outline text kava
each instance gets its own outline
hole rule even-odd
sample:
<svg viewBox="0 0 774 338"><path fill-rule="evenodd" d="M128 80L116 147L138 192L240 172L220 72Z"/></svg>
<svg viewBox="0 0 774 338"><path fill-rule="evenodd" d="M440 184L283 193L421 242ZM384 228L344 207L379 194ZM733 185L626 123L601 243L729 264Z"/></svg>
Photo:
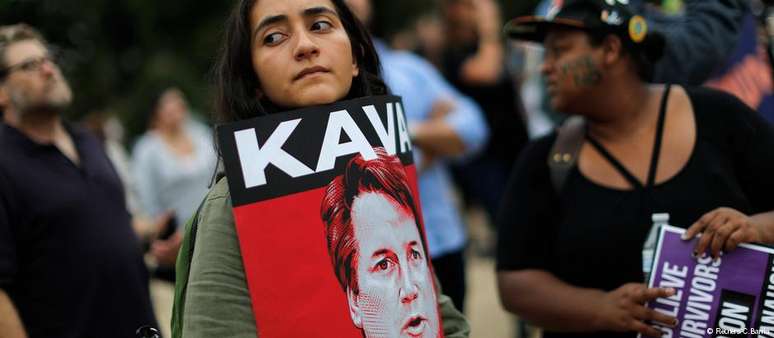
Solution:
<svg viewBox="0 0 774 338"><path fill-rule="evenodd" d="M347 110L330 112L316 167L310 168L282 148L303 118L286 121L279 124L263 144L259 145L254 127L233 132L246 188L250 188L267 184L265 170L270 163L293 178L300 177L333 169L337 158L358 153L367 161L377 158L374 150ZM378 136L381 144L389 154L394 155L399 144L401 154L411 150L411 143L401 104L386 103L387 123L383 124L376 109L373 105L362 106L362 111L366 114L371 126ZM340 143L341 133L345 133L350 141ZM396 120L398 139L396 141Z"/></svg>

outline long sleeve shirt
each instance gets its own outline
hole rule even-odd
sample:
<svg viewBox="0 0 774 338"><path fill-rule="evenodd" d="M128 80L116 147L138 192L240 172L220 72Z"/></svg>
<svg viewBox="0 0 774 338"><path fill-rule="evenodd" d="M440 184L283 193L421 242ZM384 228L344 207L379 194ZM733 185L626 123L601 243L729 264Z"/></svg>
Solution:
<svg viewBox="0 0 774 338"><path fill-rule="evenodd" d="M451 101L454 107L443 119L452 128L465 145L465 153L460 157L465 158L481 150L488 139L489 131L483 114L477 104L454 89L430 63L418 56L408 52L391 50L379 41L375 41L377 51L382 62L383 76L392 93L402 97L404 109L410 128L412 124L428 120L434 104L443 100ZM448 158L425 165L421 164L421 156L415 156L415 161L423 167L418 180L423 216L430 255L435 258L461 250L464 246L467 240L464 224L453 200L452 182L447 164ZM422 150L414 147L415 154L420 154Z"/></svg>

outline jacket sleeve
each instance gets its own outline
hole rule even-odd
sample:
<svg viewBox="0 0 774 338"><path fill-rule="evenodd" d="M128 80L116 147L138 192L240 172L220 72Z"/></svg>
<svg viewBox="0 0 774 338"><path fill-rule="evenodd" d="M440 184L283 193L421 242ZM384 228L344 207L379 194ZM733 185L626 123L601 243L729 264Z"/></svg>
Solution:
<svg viewBox="0 0 774 338"><path fill-rule="evenodd" d="M686 0L684 14L677 16L668 16L652 11L645 11L645 15L652 29L664 33L666 40L666 45L662 59L656 65L654 76L654 82L665 83L674 83L686 85L700 85L707 81L727 60L735 48L742 28L744 15L748 13L748 7L745 0Z"/></svg>
<svg viewBox="0 0 774 338"><path fill-rule="evenodd" d="M193 255L191 262L184 305L182 336L188 338L199 338L221 337L228 338L257 338L257 332L237 237L226 180L224 178L213 188L201 210Z"/></svg>
<svg viewBox="0 0 774 338"><path fill-rule="evenodd" d="M470 329L469 324L465 316L460 311L456 309L451 298L443 294L442 293L442 288L437 276L434 276L434 281L436 293L438 300L438 305L442 322L442 326L445 338L467 338L470 334Z"/></svg>
<svg viewBox="0 0 774 338"><path fill-rule="evenodd" d="M443 330L445 338L467 338L470 334L470 327L464 315L455 308L450 297L441 294L438 299L439 303L440 312L442 319Z"/></svg>

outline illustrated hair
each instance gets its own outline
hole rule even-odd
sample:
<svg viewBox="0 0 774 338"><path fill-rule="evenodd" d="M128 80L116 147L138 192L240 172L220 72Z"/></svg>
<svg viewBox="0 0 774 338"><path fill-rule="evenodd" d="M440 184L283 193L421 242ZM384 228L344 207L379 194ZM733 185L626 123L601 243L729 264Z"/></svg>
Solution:
<svg viewBox="0 0 774 338"><path fill-rule="evenodd" d="M335 178L326 188L321 205L321 217L326 227L326 238L328 251L335 274L340 285L345 292L349 287L355 294L359 293L357 270L358 258L358 243L351 217L352 208L355 197L362 193L369 192L378 192L390 197L393 201L411 211L416 221L418 232L422 234L421 216L418 211L413 195L409 186L406 173L398 157L387 154L383 148L375 148L377 158L370 160L365 160L360 154L348 162L344 174ZM428 248L421 235L423 247Z"/></svg>

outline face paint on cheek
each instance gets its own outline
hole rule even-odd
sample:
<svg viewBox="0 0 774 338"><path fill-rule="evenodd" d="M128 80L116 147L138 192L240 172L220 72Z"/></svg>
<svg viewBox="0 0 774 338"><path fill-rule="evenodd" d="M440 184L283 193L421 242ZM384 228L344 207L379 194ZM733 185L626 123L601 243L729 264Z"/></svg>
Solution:
<svg viewBox="0 0 774 338"><path fill-rule="evenodd" d="M588 56L583 57L583 66L584 71L582 72L585 76L581 77L580 81L582 85L591 86L598 84L601 80L601 72L591 57L587 55Z"/></svg>
<svg viewBox="0 0 774 338"><path fill-rule="evenodd" d="M598 84L601 79L601 72L589 55L586 55L564 64L560 67L560 71L563 77L570 77L576 87L586 87Z"/></svg>
<svg viewBox="0 0 774 338"><path fill-rule="evenodd" d="M575 80L576 86L581 87L586 87L596 85L601 79L601 73L598 68L594 63L590 56L586 56L582 57L578 60L577 65L578 70L575 75Z"/></svg>
<svg viewBox="0 0 774 338"><path fill-rule="evenodd" d="M566 77L569 74L570 70L570 64L563 64L560 68L560 73L562 77Z"/></svg>

